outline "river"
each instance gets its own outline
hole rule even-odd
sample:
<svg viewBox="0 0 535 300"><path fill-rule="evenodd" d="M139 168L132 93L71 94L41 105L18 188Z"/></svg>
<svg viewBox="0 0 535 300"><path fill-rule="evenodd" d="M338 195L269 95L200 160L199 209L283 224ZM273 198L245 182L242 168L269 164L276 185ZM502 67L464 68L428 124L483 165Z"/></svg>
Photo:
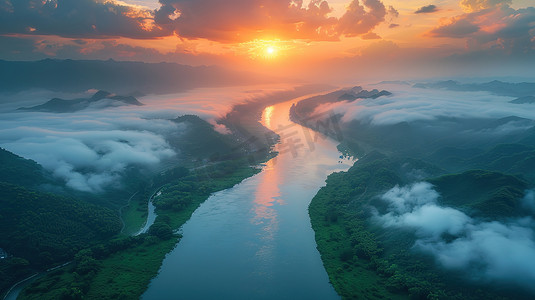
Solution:
<svg viewBox="0 0 535 300"><path fill-rule="evenodd" d="M297 99L268 107L264 110L262 122L265 126L281 134L281 141L275 148L280 152L277 157L267 162L261 173L245 180L232 188L212 194L194 213L191 218L181 229L183 237L174 250L167 255L158 274L152 281L142 298L147 300L158 299L339 299L328 278L317 249L308 214L308 205L320 187L324 186L326 177L333 172L346 170L353 164L353 160L341 158L336 146L336 142L326 138L313 139L315 133L289 120L289 109Z"/></svg>

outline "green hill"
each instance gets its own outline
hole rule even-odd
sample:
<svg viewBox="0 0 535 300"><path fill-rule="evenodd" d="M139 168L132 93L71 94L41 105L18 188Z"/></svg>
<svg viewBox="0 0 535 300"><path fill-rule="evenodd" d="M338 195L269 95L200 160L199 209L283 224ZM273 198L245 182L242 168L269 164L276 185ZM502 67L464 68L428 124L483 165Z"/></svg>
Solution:
<svg viewBox="0 0 535 300"><path fill-rule="evenodd" d="M0 205L2 209L0 213L0 244L9 254L26 259L33 265L40 266L46 266L52 263L70 259L77 251L98 241L111 237L120 230L121 225L116 213L111 210L86 203L75 199L57 196L52 194L29 190L23 187L7 183L0 182Z"/></svg>
<svg viewBox="0 0 535 300"><path fill-rule="evenodd" d="M440 202L445 205L454 207L469 211L471 215L481 217L496 219L517 216L522 214L521 200L527 187L527 183L517 177L497 172L482 170L472 170L459 174L452 174L439 177L428 181L434 184L436 189L442 195Z"/></svg>
<svg viewBox="0 0 535 300"><path fill-rule="evenodd" d="M441 171L424 162L402 158L393 158L371 151L346 172L334 173L328 177L326 186L322 188L313 199L309 207L309 213L319 252L332 284L343 299L358 299L363 294L368 299L521 299L526 297L525 291L495 288L491 286L472 284L463 279L463 275L438 268L432 258L414 250L414 245L417 238L414 231L409 228L384 228L374 221L374 211L384 211L388 208L380 196L396 185L404 186L413 182L423 180L432 183L440 196L438 200L440 206L457 208L476 218L487 220L499 220L505 218L525 216L520 202L528 185L523 179L507 174L485 170L470 170L463 173L437 176ZM419 179L413 177L414 171L428 176Z"/></svg>
<svg viewBox="0 0 535 300"><path fill-rule="evenodd" d="M233 149L233 143L235 143L230 136L224 135L214 130L214 126L195 115L182 115L173 120L173 121L179 124L185 124L187 127L178 139L170 142L174 147L178 148L181 152L196 158L208 158L216 160L223 155L228 155Z"/></svg>
<svg viewBox="0 0 535 300"><path fill-rule="evenodd" d="M38 164L34 161L22 158L0 147L0 182L5 182L24 186L28 187L46 183L52 181L51 176Z"/></svg>
<svg viewBox="0 0 535 300"><path fill-rule="evenodd" d="M0 148L0 247L10 254L8 258L0 260L0 292L4 291L17 281L31 274L33 270L42 270L71 259L77 251L108 239L118 233L121 227L120 221L115 211L88 203L71 197L60 196L37 190L47 184L57 184L49 173L34 161L25 159L5 150Z"/></svg>

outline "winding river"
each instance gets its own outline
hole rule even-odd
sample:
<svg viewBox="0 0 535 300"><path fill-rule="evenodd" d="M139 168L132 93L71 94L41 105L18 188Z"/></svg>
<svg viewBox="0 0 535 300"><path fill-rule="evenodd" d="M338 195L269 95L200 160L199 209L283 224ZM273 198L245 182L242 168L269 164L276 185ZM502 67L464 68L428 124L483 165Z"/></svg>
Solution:
<svg viewBox="0 0 535 300"><path fill-rule="evenodd" d="M167 255L158 275L152 280L142 299L339 299L328 278L317 249L307 210L310 202L330 173L348 169L354 162L349 159L342 159L336 147L336 142L321 136L314 141L315 133L289 120L289 109L296 99L265 108L262 119L262 124L281 135L281 141L276 147L279 155L268 162L260 173L229 189L215 193L196 210L192 217L182 228L183 237L174 250Z"/></svg>

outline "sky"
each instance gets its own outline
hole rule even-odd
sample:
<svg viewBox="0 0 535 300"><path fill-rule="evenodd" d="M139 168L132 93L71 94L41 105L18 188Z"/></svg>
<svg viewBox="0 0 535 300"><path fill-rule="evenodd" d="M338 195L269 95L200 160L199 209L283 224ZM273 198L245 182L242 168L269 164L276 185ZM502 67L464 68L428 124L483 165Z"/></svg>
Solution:
<svg viewBox="0 0 535 300"><path fill-rule="evenodd" d="M468 76L520 76L529 77L535 55L535 9L533 0L433 0L429 1L355 0L141 0L0 0L0 59L13 60L32 60L48 58L136 60L150 62L175 62L192 65L220 65L231 68L270 73L281 73L296 77L328 72L330 78L358 76L386 77Z"/></svg>

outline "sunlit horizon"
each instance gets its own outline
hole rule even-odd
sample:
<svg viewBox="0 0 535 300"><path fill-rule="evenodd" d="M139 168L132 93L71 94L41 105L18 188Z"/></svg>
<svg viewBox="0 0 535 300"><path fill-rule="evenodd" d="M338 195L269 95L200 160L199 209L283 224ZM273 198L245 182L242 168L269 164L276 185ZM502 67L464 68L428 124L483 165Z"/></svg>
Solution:
<svg viewBox="0 0 535 300"><path fill-rule="evenodd" d="M450 0L428 5L419 1L341 1L282 1L265 4L255 0L243 6L247 13L234 9L232 3L203 0L197 3L174 1L137 0L96 2L88 6L84 12L90 19L69 17L63 21L64 9L78 12L76 4L55 0L39 4L57 19L45 26L48 19L35 8L18 6L0 12L3 22L0 38L5 50L0 50L0 59L13 60L36 60L45 58L66 59L85 59L156 62L175 62L188 65L214 65L240 70L254 71L272 76L281 74L312 80L327 74L343 79L352 76L362 79L366 76L410 77L484 76L491 72L498 76L529 76L535 51L532 21L535 11L532 2L526 0L502 1ZM117 13L113 14L101 13L102 7ZM34 12L37 19L31 20L25 16Z"/></svg>

